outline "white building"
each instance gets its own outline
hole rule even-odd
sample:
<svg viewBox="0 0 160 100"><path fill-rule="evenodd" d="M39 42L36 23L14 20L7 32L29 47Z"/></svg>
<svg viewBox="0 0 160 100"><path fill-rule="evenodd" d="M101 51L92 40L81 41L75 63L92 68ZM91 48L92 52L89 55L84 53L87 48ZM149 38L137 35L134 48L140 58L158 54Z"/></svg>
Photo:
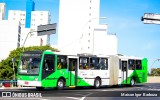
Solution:
<svg viewBox="0 0 160 100"><path fill-rule="evenodd" d="M117 39L115 35L107 35L107 25L101 25L99 24L99 20L102 20L102 17L99 16L100 8L100 0L60 0L59 16L58 35L58 44L59 50L66 52L71 52L76 54L79 53L84 53L101 54L105 54L109 55L113 54L117 54Z"/></svg>
<svg viewBox="0 0 160 100"><path fill-rule="evenodd" d="M0 56L0 61L7 58L9 55L10 51L14 50L15 49L20 46L20 30L19 32L20 25L18 21L12 21L4 20L0 20L0 53L1 51Z"/></svg>
<svg viewBox="0 0 160 100"><path fill-rule="evenodd" d="M8 16L8 20L11 20L20 21L21 25L21 28L25 28L25 25L26 13L25 11L15 10L9 10Z"/></svg>
<svg viewBox="0 0 160 100"><path fill-rule="evenodd" d="M41 36L37 36L37 26L40 25L45 25L50 23L51 19L50 20L50 15L48 11L32 11L31 14L31 27L29 28L25 28L26 16L26 11L13 10L9 10L8 19L9 20L15 20L20 21L21 25L21 38L20 45L23 46L23 44L27 35L31 30L32 32L28 37L25 43L26 48L28 46L33 46L46 45L50 42L49 41L50 36L48 35Z"/></svg>
<svg viewBox="0 0 160 100"><path fill-rule="evenodd" d="M0 3L0 20L4 20L5 16L5 10L6 8L5 3Z"/></svg>

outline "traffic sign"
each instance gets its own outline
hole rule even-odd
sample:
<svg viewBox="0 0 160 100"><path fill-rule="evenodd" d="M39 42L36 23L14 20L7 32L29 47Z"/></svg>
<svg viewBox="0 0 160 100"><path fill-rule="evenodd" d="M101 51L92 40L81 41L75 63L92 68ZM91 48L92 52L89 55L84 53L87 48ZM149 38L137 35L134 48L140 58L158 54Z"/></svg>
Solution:
<svg viewBox="0 0 160 100"><path fill-rule="evenodd" d="M160 24L160 20L151 20L145 19L143 20L144 24Z"/></svg>
<svg viewBox="0 0 160 100"><path fill-rule="evenodd" d="M40 25L37 27L37 35L40 36L44 35L55 34L56 32L56 28L57 24L55 22L54 24Z"/></svg>
<svg viewBox="0 0 160 100"><path fill-rule="evenodd" d="M143 17L143 19L158 20L160 20L160 14L147 13L145 13Z"/></svg>

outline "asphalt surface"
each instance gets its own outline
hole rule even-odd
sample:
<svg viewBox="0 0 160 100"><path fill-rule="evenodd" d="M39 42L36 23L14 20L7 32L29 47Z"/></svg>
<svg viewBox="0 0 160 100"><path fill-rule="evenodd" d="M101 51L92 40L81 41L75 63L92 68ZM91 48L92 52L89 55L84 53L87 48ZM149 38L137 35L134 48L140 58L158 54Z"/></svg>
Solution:
<svg viewBox="0 0 160 100"><path fill-rule="evenodd" d="M5 89L0 89L0 99L5 100L27 100L25 99L36 100L118 100L116 99L121 100L152 100L152 99L156 100L160 100L160 83L148 83L144 84L138 84L133 87L122 86L108 87L103 87L99 89L96 89L88 87L81 88L79 89L67 88L63 90L57 90L52 88L50 89L46 89L42 91L39 91L34 88L23 88Z"/></svg>

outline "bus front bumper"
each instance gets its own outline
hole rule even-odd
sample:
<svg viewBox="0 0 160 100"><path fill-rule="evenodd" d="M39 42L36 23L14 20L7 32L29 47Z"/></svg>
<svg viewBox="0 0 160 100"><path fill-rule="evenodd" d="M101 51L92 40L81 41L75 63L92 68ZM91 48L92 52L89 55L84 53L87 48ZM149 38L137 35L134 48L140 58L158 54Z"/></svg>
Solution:
<svg viewBox="0 0 160 100"><path fill-rule="evenodd" d="M24 86L31 86L36 87L34 86L38 87L41 87L41 82L39 81L34 81L22 80L17 80L17 85Z"/></svg>

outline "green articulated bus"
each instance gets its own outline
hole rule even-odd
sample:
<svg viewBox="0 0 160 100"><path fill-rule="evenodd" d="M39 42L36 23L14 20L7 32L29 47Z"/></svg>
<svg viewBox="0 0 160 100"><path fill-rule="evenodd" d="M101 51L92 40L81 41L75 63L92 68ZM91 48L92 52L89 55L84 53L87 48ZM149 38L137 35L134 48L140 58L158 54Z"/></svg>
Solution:
<svg viewBox="0 0 160 100"><path fill-rule="evenodd" d="M129 57L125 56L111 55L113 56L97 55L82 54L74 55L70 55L59 52L55 52L48 50L44 51L26 51L21 55L19 64L18 73L18 77L17 81L18 85L23 86L31 86L35 87L40 90L42 90L45 88L52 88L54 87L58 89L64 89L64 87L72 87L89 86L93 86L96 88L98 88L102 86L111 85L116 85L127 84L131 86L132 86L137 83L142 83L147 82L147 76L148 72L147 63L147 58Z"/></svg>

